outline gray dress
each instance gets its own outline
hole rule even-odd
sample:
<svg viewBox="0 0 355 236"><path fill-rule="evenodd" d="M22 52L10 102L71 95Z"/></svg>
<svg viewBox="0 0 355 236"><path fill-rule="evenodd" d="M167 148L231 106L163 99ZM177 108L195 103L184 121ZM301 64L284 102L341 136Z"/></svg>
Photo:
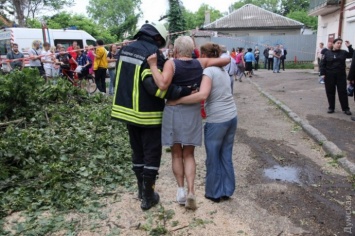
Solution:
<svg viewBox="0 0 355 236"><path fill-rule="evenodd" d="M166 105L164 109L162 124L162 146L171 146L174 144L179 143L183 145L201 146L202 142L202 120L200 110L201 105L199 103L197 104L182 105L170 106Z"/></svg>
<svg viewBox="0 0 355 236"><path fill-rule="evenodd" d="M202 146L202 118L200 113L201 107L200 102L195 104L180 105L172 106L166 105L163 112L162 129L162 146L172 146L175 144L198 146ZM182 86L190 86L195 85L200 86L203 69L199 61L194 59L185 61L183 60L174 59L175 70L172 83Z"/></svg>

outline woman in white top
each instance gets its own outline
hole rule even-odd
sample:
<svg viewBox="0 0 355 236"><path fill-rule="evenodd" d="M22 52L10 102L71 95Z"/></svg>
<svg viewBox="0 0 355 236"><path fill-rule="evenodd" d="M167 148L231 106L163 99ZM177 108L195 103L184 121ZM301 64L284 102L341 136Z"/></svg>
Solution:
<svg viewBox="0 0 355 236"><path fill-rule="evenodd" d="M42 55L41 60L42 64L43 62L43 67L45 72L45 76L47 81L52 78L53 78L53 70L54 56L50 50L50 44L47 42L46 41L43 45L44 50L42 50L41 55Z"/></svg>
<svg viewBox="0 0 355 236"><path fill-rule="evenodd" d="M274 48L272 47L271 46L268 52L268 70L271 70L269 69L273 70L273 62L274 52Z"/></svg>
<svg viewBox="0 0 355 236"><path fill-rule="evenodd" d="M207 157L206 160L206 168L205 197L215 202L219 202L222 199L227 199L234 193L235 187L235 177L232 158L234 139L237 126L237 109L230 88L230 79L228 73L221 67L206 67L203 72L203 76L199 92L193 94L179 99L175 101L168 101L168 105L187 104L193 104L201 101L206 100L205 105L207 117L204 129L204 140ZM218 58L221 54L221 49L218 44L207 43L201 47L201 58Z"/></svg>

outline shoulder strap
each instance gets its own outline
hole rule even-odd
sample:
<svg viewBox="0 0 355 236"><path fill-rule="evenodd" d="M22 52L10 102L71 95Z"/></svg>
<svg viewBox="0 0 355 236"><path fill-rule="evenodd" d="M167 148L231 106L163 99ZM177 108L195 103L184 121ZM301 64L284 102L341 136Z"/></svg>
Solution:
<svg viewBox="0 0 355 236"><path fill-rule="evenodd" d="M36 50L32 48L31 50L37 55L38 55L37 51Z"/></svg>

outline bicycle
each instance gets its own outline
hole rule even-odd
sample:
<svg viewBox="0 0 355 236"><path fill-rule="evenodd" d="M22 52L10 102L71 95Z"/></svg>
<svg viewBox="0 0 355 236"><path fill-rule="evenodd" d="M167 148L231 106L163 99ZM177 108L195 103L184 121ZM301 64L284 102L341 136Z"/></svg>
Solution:
<svg viewBox="0 0 355 236"><path fill-rule="evenodd" d="M96 92L97 88L94 77L91 74L87 73L81 73L77 72L80 70L71 71L73 70L63 69L62 67L62 78L66 79L75 86L86 90L90 95Z"/></svg>

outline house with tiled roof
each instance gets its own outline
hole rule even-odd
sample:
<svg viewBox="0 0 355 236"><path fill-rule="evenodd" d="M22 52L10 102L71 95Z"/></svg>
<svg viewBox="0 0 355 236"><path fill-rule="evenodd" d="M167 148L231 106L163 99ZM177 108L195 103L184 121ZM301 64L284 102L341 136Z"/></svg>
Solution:
<svg viewBox="0 0 355 236"><path fill-rule="evenodd" d="M297 21L272 12L266 10L252 4L247 4L242 7L219 19L211 23L205 24L204 30L212 31L216 31L220 34L234 37L247 36L255 36L278 35L300 35L304 27L303 23Z"/></svg>

